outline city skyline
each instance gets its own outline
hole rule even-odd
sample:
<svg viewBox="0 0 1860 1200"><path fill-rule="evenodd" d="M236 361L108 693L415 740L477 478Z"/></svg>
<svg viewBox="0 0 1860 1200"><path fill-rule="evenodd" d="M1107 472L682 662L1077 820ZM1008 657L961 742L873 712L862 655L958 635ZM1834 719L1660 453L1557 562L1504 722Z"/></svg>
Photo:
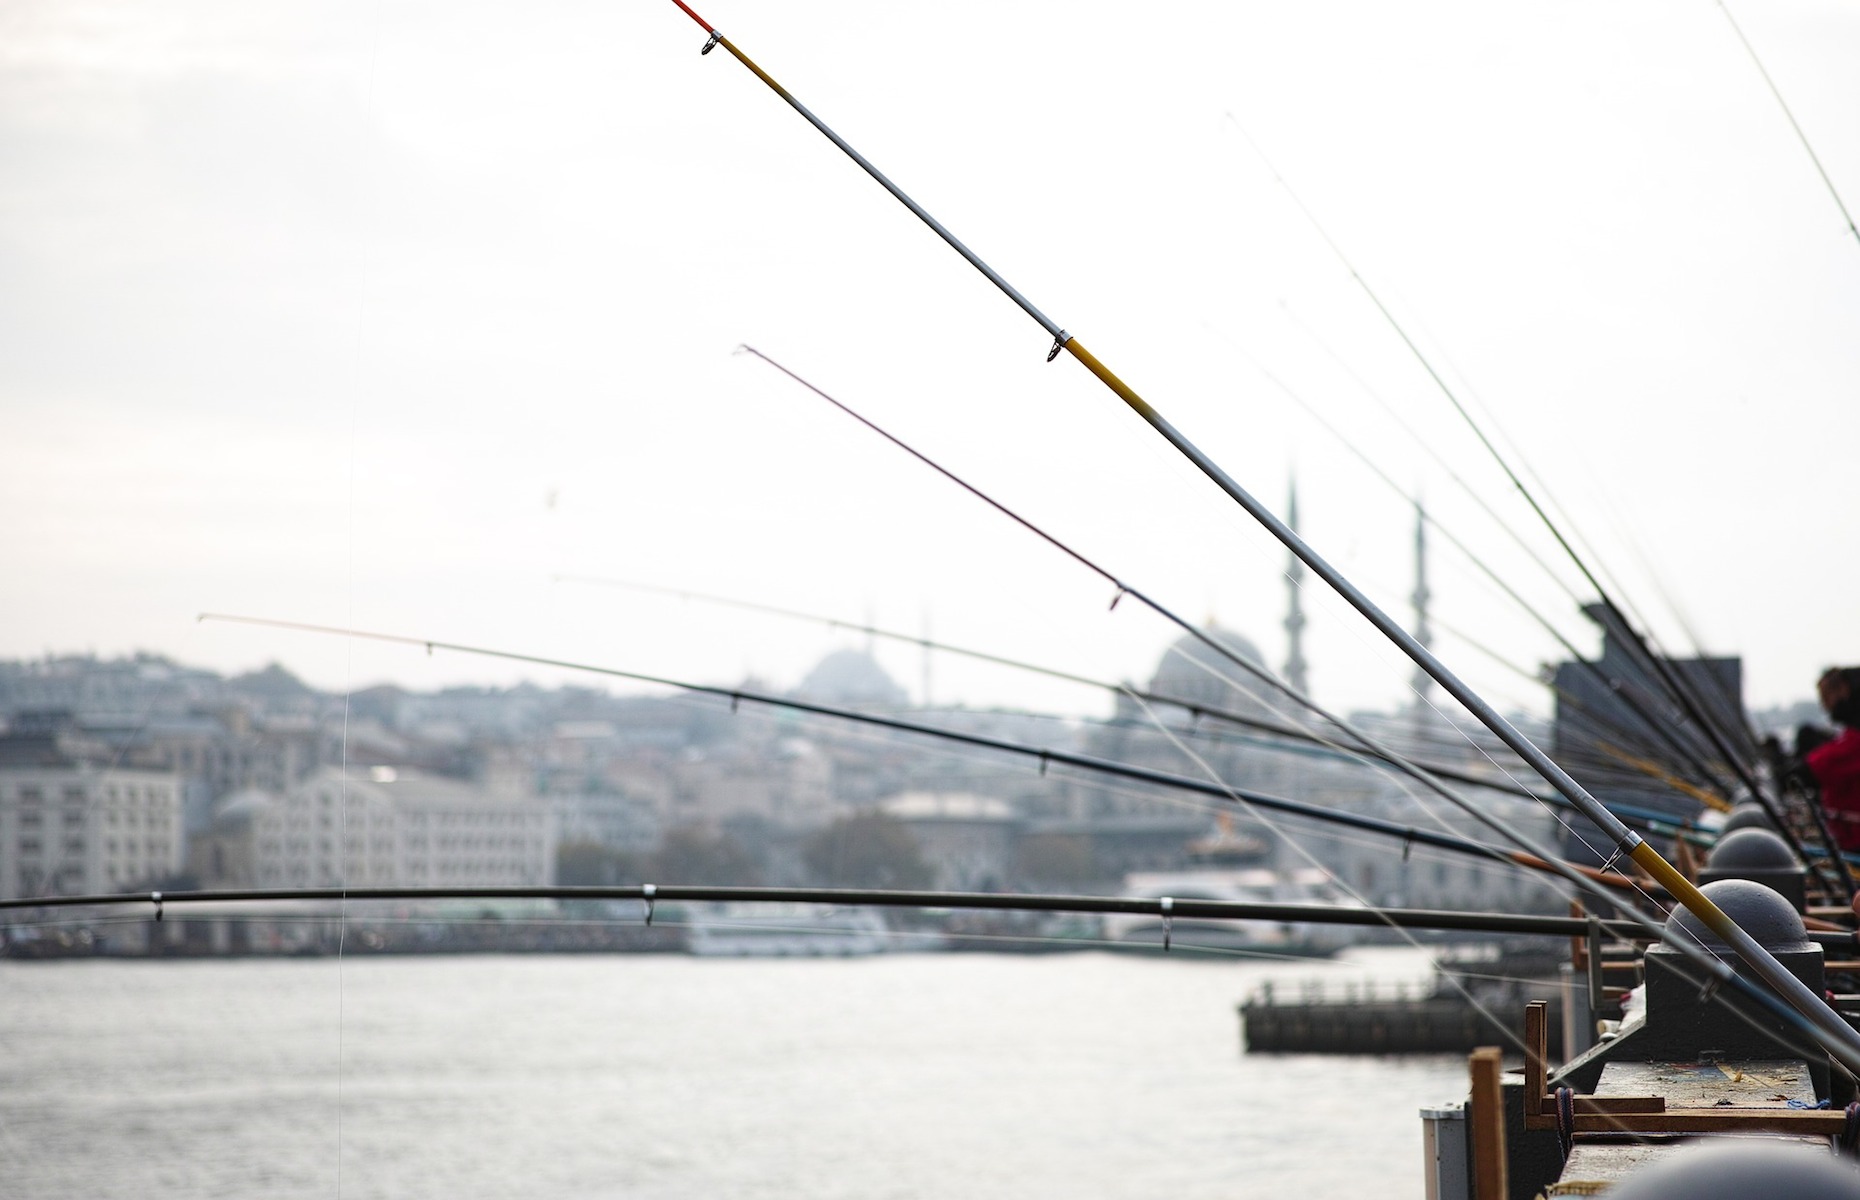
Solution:
<svg viewBox="0 0 1860 1200"><path fill-rule="evenodd" d="M207 609L370 628L715 682L755 676L789 687L828 650L861 638L555 581L561 574L614 575L834 615L1110 679L1141 678L1174 633L1105 587L732 347L751 342L1197 621L1212 617L1284 662L1285 555L1164 450L956 259L702 38L677 9L306 6L237 13L208 1L156 13L103 2L17 9L0 69L2 311L16 337L0 364L11 433L0 453L0 657L144 648L227 671L278 661L320 688L515 682L523 668L194 623ZM1295 473L1306 535L1406 624L1413 514L1300 407L1339 427L1581 647L1595 647L1574 572L1299 211L1306 205L1462 396L1541 482L1672 651L1742 654L1752 707L1806 698L1819 667L1860 657L1849 611L1860 568L1833 547L1854 510L1841 472L1811 467L1820 448L1856 440L1860 251L1720 13L1673 4L1485 9L1444 1L1397 14L1354 3L1306 12L1211 8L1178 25L1115 10L875 12L822 2L779 14L728 3L707 14L1277 509ZM1838 186L1860 179L1860 155L1838 122L1860 104L1860 16L1802 2L1739 15ZM1437 537L1429 573L1437 650L1501 708L1548 709L1545 691L1517 674L1567 655ZM1304 651L1315 696L1342 709L1399 706L1412 669L1332 599L1308 587ZM978 707L1103 712L1098 698L969 663L936 661L932 697ZM1399 424L1407 423L1553 566L1551 581ZM881 645L878 658L916 693L917 655Z"/></svg>

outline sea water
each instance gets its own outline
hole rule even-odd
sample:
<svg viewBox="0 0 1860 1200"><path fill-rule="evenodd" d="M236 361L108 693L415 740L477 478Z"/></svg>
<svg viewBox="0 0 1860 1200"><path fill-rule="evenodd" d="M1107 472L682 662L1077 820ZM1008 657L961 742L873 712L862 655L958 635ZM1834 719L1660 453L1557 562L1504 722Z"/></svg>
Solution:
<svg viewBox="0 0 1860 1200"><path fill-rule="evenodd" d="M1247 1056L1234 1006L1259 983L1423 976L1418 950L1357 950L1335 964L1108 954L898 954L839 960L704 960L668 955L539 955L273 960L0 962L0 1193L8 1197L549 1198L1011 1198L1418 1197L1422 1174L1419 1105L1464 1097L1467 1073L1462 1057Z"/></svg>

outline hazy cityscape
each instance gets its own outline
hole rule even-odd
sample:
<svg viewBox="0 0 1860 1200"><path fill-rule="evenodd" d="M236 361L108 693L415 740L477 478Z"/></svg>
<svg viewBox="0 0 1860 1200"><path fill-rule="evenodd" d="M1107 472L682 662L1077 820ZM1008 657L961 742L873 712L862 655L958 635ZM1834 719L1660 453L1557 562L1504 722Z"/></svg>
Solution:
<svg viewBox="0 0 1860 1200"><path fill-rule="evenodd" d="M1817 454L1860 440L1860 192L1860 9L1823 1L1238 5L592 3L15 0L0 31L0 1200L690 1200L1324 1197L1531 1200L1649 1178L1697 1131L1787 1134L1786 1154L1860 1145L1859 898L1860 665L1846 475ZM1766 1167L1749 1194L1809 1195Z"/></svg>
<svg viewBox="0 0 1860 1200"><path fill-rule="evenodd" d="M747 883L1119 892L1132 873L1187 869L1198 845L1218 835L1255 844L1254 864L1281 873L1321 867L1364 898L1440 907L1543 906L1549 894L1421 849L1391 865L1386 846L1364 845L1294 819L1279 832L1220 806L987 751L710 697L615 695L597 688L455 688L423 694L383 685L342 696L314 691L277 666L230 678L151 655L120 659L67 656L0 664L0 896L93 894L133 889L578 884L634 882ZM825 656L792 693L813 703L914 718L932 726L1192 775L1196 766L1176 742L1190 742L1206 766L1237 786L1383 816L1420 817L1423 810L1382 774L1333 751L1228 727L1177 707L1150 720L1128 699L1108 721L1027 713L917 708L865 649L847 647ZM1144 689L1218 711L1269 718L1270 703L1214 668L1207 648L1187 638L1163 657ZM1411 716L1362 714L1362 720L1419 745ZM1222 630L1222 642L1264 666L1253 643Z"/></svg>

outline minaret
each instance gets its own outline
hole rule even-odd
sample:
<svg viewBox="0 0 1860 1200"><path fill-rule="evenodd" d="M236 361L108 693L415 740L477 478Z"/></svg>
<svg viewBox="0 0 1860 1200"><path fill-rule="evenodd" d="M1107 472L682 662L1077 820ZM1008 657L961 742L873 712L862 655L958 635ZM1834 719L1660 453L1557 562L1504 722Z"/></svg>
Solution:
<svg viewBox="0 0 1860 1200"><path fill-rule="evenodd" d="M1431 649L1431 631L1429 623L1429 602L1432 597L1427 584L1426 561L1426 516L1423 505L1416 500L1415 548L1415 589L1411 598L1416 613L1411 635L1424 648ZM1431 676L1417 665L1411 685L1415 693L1414 705L1418 718L1424 720L1434 682Z"/></svg>
<svg viewBox="0 0 1860 1200"><path fill-rule="evenodd" d="M1284 678L1289 687L1299 695L1309 695L1307 665L1302 646L1302 633L1307 621L1302 609L1302 587L1306 572L1305 564L1295 555L1289 553L1286 574L1288 589L1288 611L1283 626L1287 634L1288 648L1284 669ZM1299 524L1295 479L1291 481L1286 522L1295 533Z"/></svg>

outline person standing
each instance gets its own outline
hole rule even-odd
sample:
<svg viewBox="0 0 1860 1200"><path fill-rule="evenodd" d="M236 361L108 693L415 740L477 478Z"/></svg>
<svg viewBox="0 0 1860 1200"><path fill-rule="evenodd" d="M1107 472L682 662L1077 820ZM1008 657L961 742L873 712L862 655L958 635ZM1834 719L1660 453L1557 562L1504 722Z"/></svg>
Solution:
<svg viewBox="0 0 1860 1200"><path fill-rule="evenodd" d="M1860 852L1860 668L1829 668L1818 681L1818 693L1824 711L1839 728L1838 734L1803 752L1803 760L1819 789L1820 801L1829 818L1837 841L1843 850Z"/></svg>

